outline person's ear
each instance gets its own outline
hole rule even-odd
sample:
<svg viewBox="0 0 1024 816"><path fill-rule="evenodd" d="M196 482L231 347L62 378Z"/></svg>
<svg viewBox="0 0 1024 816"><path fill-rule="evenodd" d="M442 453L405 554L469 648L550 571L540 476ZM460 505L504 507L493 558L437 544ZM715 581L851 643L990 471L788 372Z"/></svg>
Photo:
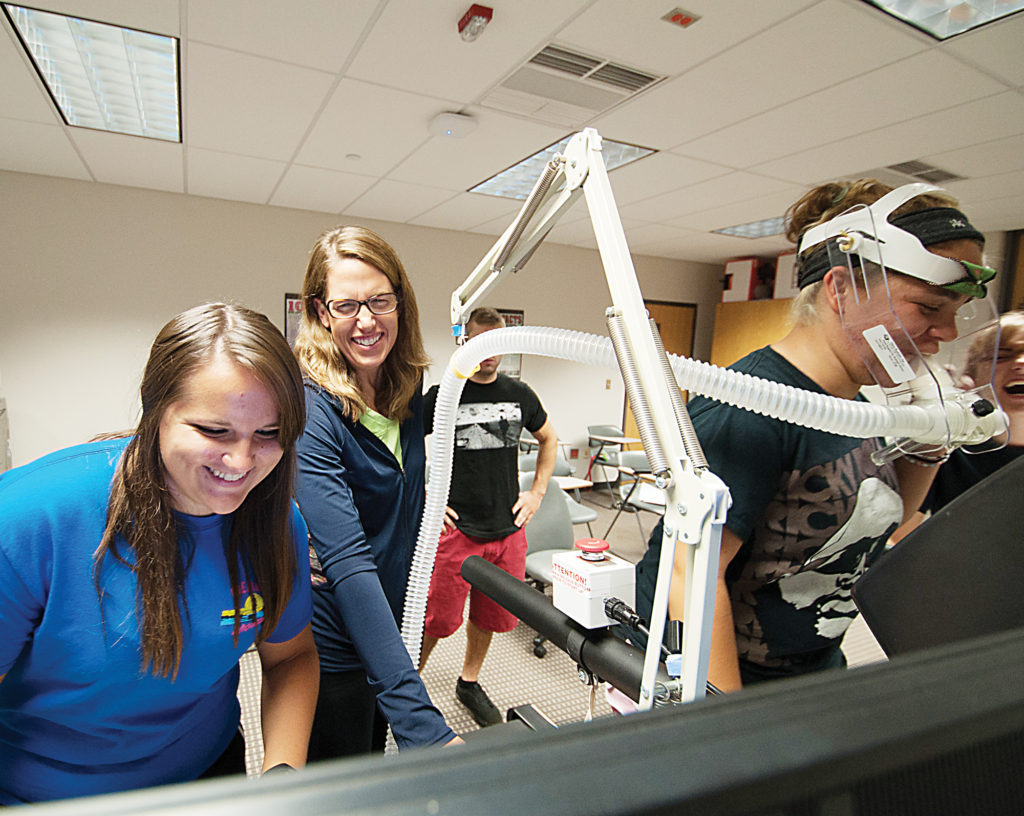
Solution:
<svg viewBox="0 0 1024 816"><path fill-rule="evenodd" d="M849 284L845 267L840 265L831 268L825 275L822 281L822 287L824 291L824 296L830 310L836 314L840 314L840 298L846 295Z"/></svg>
<svg viewBox="0 0 1024 816"><path fill-rule="evenodd" d="M330 322L330 318L326 307L320 298L315 298L313 301L320 322L329 332L331 327Z"/></svg>

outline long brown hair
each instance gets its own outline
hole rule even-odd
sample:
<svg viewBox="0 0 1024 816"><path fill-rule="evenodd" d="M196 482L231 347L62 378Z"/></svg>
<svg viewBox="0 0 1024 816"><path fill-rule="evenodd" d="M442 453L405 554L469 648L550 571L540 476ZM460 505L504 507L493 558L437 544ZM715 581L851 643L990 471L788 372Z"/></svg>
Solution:
<svg viewBox="0 0 1024 816"><path fill-rule="evenodd" d="M239 306L211 303L182 312L165 325L153 343L141 383L142 415L114 476L103 538L94 555L94 579L101 603L100 569L107 552L135 573L142 654L141 669L160 676L177 676L184 639L178 601L188 614L184 589L187 570L179 543L179 523L173 513L160 451L159 426L166 409L182 397L188 378L219 353L251 372L273 395L279 412L278 440L285 454L269 475L253 488L231 518L231 531L224 544L235 611L234 637L236 644L241 620L239 562L247 582L258 584L264 599L264 619L255 639L260 643L272 632L288 602L297 564L290 523L295 461L294 445L305 424L304 398L300 370L282 334L265 316ZM129 560L118 549L122 537L135 557Z"/></svg>
<svg viewBox="0 0 1024 816"><path fill-rule="evenodd" d="M380 385L375 396L375 409L385 416L401 421L409 415L409 402L419 388L424 372L429 364L421 335L417 302L408 276L394 249L377 234L360 226L340 226L324 232L317 240L311 252L302 288L304 310L294 349L304 374L339 400L350 419L357 420L365 408L365 401L359 387L356 373L337 347L330 331L320 323L315 300L325 300L327 276L332 264L344 258L354 258L370 265L385 275L400 299L397 341L381 367Z"/></svg>

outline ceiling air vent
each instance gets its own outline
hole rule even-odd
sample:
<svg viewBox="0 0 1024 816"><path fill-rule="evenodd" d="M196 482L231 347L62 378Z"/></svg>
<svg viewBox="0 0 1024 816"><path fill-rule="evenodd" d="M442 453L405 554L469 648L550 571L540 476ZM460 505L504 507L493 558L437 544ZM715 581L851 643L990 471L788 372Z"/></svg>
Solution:
<svg viewBox="0 0 1024 816"><path fill-rule="evenodd" d="M527 116L536 120L559 125L576 127L665 78L558 45L549 44L508 76L481 100L483 106Z"/></svg>
<svg viewBox="0 0 1024 816"><path fill-rule="evenodd" d="M953 173L918 160L913 160L888 166L884 169L910 177L915 180L928 182L934 184L939 184L951 181L963 180L965 177Z"/></svg>
<svg viewBox="0 0 1024 816"><path fill-rule="evenodd" d="M529 62L536 65L627 90L631 92L636 92L656 82L660 77L559 46L549 45L536 54Z"/></svg>
<svg viewBox="0 0 1024 816"><path fill-rule="evenodd" d="M603 64L601 60L555 46L548 46L531 59L530 63L566 73L581 78Z"/></svg>

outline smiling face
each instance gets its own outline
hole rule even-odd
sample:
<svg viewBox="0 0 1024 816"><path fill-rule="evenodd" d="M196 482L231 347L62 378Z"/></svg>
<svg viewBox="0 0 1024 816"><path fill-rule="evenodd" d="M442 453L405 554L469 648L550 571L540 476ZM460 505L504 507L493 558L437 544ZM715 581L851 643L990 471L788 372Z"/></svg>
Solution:
<svg viewBox="0 0 1024 816"><path fill-rule="evenodd" d="M331 334L336 346L355 371L364 392L372 393L376 387L380 370L395 344L398 336L400 308L393 312L381 315L372 314L366 305L361 305L356 316L351 318L337 318L331 315L325 304L331 301L349 299L362 301L378 295L394 293L394 288L385 274L364 261L350 257L344 257L332 263L327 275L323 298L316 302L318 316L321 323Z"/></svg>
<svg viewBox="0 0 1024 816"><path fill-rule="evenodd" d="M894 387L894 383L869 343L864 338L864 331L883 325L904 357L914 366L919 355L933 355L940 351L940 343L956 340L958 336L956 317L958 311L970 298L941 286L905 274L893 273L887 275L889 294L887 298L881 278L874 282L873 273L867 272L870 292L866 299L860 286L854 287L848 272L842 266L830 270L828 286L835 284L842 293L835 296L843 302L843 315L849 347L856 351L857 360L844 352L844 364L852 380L862 385L878 384L884 387ZM927 248L935 254L980 265L982 260L982 249L974 240L962 239Z"/></svg>
<svg viewBox="0 0 1024 816"><path fill-rule="evenodd" d="M170 404L160 419L159 443L165 481L174 510L190 515L230 514L237 509L251 490L275 469L283 454L278 438L279 409L271 393L247 370L222 353L216 353L210 361L193 372L185 382L180 399Z"/></svg>
<svg viewBox="0 0 1024 816"><path fill-rule="evenodd" d="M993 380L993 386L1002 408L1014 420L1019 424L1024 418L1024 330L1012 330L1005 330L1001 338L996 360L995 373ZM1014 438L1014 444L1024 444L1024 438L1020 439Z"/></svg>

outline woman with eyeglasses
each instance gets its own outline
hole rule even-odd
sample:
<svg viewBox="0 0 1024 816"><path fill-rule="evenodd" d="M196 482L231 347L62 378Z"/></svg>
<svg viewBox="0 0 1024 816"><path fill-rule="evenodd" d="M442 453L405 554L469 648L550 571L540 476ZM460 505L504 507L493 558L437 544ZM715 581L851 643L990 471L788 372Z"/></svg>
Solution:
<svg viewBox="0 0 1024 816"><path fill-rule="evenodd" d="M458 740L431 701L398 633L409 572L424 503L425 471L422 378L429 362L424 351L415 296L404 268L394 250L378 235L362 227L342 226L323 233L313 247L303 283L304 312L295 347L306 385L307 424L298 444L297 500L309 527L314 603L314 634L321 662L321 686L310 745L310 761L381 751L389 723L399 748Z"/></svg>

